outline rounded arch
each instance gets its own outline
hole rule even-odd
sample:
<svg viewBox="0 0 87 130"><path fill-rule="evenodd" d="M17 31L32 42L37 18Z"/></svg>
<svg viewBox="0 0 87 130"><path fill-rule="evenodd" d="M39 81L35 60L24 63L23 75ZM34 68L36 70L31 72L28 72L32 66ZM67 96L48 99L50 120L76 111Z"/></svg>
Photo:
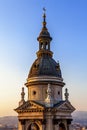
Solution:
<svg viewBox="0 0 87 130"><path fill-rule="evenodd" d="M38 125L35 123L31 123L28 128L27 130L40 130Z"/></svg>
<svg viewBox="0 0 87 130"><path fill-rule="evenodd" d="M66 130L64 123L60 123L59 126L59 130Z"/></svg>

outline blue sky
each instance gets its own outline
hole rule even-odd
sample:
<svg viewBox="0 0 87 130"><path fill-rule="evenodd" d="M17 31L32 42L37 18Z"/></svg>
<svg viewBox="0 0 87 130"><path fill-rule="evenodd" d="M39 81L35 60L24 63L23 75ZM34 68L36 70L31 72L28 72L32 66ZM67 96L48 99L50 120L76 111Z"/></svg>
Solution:
<svg viewBox="0 0 87 130"><path fill-rule="evenodd" d="M47 17L46 19L47 23L47 27L53 39L51 43L51 49L54 53L54 58L57 62L59 60L61 68L64 81L66 83L65 88L67 87L69 90L69 94L70 94L69 98L71 102L76 108L78 110L82 110L87 111L87 105L86 101L87 97L87 81L86 83L87 77L87 0L0 0L0 103L3 105L0 105L0 116L7 115L13 115L17 114L12 109L16 108L21 97L20 95L21 91L21 87L23 87L25 82L31 66L36 57L36 53L38 50L38 45L37 38L40 32L42 25L42 21L43 7L45 7L47 11L46 12ZM27 101L27 89L25 86L26 96ZM63 90L64 92L64 87Z"/></svg>

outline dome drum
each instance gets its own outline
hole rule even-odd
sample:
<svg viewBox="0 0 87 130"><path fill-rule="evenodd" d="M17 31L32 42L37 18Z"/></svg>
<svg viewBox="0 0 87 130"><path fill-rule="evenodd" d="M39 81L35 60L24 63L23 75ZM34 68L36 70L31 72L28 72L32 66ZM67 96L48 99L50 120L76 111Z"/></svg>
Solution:
<svg viewBox="0 0 87 130"><path fill-rule="evenodd" d="M28 87L34 85L39 85L37 84L41 85L43 84L47 85L49 83L54 85L58 85L62 87L66 84L64 83L62 78L59 78L51 76L50 77L48 76L38 76L40 77L35 77L29 78L27 79L27 83L25 84L27 88Z"/></svg>

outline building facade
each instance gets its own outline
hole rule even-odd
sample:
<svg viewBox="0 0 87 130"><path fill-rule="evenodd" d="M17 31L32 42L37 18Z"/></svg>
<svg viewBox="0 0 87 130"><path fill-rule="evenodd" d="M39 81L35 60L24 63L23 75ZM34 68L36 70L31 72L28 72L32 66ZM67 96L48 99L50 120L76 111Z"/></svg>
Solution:
<svg viewBox="0 0 87 130"><path fill-rule="evenodd" d="M15 110L18 114L18 130L69 130L69 129L72 119L71 113L76 109L73 107L68 99L69 94L67 89L65 89L65 99L63 99L63 97L62 88L63 88L65 84L63 81L63 80L59 63L54 60L53 57L53 53L50 48L50 43L51 45L52 38L50 35L46 26L46 15L44 11L43 18L43 24L42 29L37 39L39 43L39 49L37 53L37 58L32 65L28 76L27 81L25 84L28 90L28 99L26 102L24 98L25 93L24 92L24 88L22 88L21 97L21 102L20 100L19 105Z"/></svg>

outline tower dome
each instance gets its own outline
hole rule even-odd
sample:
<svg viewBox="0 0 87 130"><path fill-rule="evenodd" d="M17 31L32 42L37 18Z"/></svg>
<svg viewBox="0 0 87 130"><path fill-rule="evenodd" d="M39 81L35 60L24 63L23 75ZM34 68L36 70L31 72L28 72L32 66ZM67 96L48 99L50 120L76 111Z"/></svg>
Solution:
<svg viewBox="0 0 87 130"><path fill-rule="evenodd" d="M36 59L31 67L28 77L28 78L40 76L53 76L57 77L62 78L61 73L61 72L60 68L59 63L58 63L52 58L48 56L41 56L43 57L39 58Z"/></svg>
<svg viewBox="0 0 87 130"><path fill-rule="evenodd" d="M52 37L51 37L49 32L48 31L47 27L46 26L46 15L44 12L43 19L43 26L41 31L37 39L39 42L39 51L37 53L37 58L32 65L29 73L28 78L40 76L52 76L60 78L62 78L60 67L59 63L56 62L52 57L53 54L51 50L50 52L50 43L52 39Z"/></svg>
<svg viewBox="0 0 87 130"><path fill-rule="evenodd" d="M25 95L24 88L22 88L21 99L20 103L19 101L19 105L15 110L18 114L18 130L62 130L69 130L72 119L72 115L71 114L75 109L71 104L69 101L69 94L67 89L66 88L65 95L65 100L63 100L63 95L62 88L63 88L65 84L63 81L62 77L59 63L56 62L53 58L53 54L51 50L50 49L50 43L52 39L48 30L46 26L46 16L44 11L43 20L43 26L41 31L37 39L39 43L39 49L37 53L37 58L32 65L30 71L28 75L27 81L25 84L28 90L28 97L26 102L24 98Z"/></svg>

